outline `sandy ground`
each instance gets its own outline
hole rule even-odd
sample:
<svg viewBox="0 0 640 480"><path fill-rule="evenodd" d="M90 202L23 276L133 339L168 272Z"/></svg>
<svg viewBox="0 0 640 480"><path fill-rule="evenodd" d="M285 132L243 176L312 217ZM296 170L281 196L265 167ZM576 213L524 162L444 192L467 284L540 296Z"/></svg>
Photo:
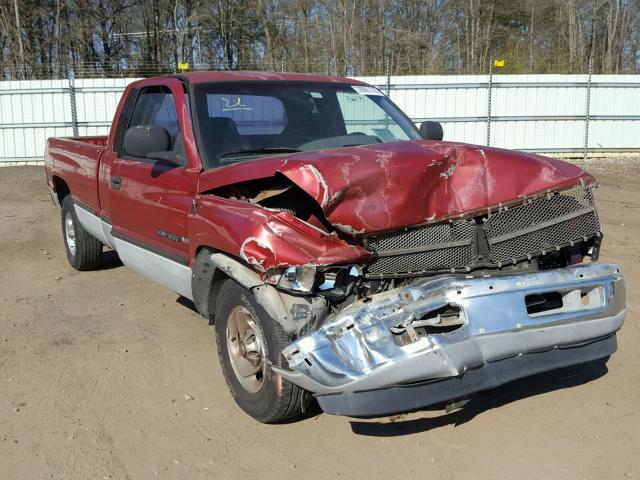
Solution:
<svg viewBox="0 0 640 480"><path fill-rule="evenodd" d="M105 479L292 478L458 478L579 479L640 478L640 358L639 298L640 272L640 161L599 160L586 165L601 181L598 198L605 237L603 259L622 264L626 274L630 312L619 338L619 352L605 365L593 364L526 379L477 397L463 409L449 414L435 408L387 418L365 420L324 415L317 408L299 422L271 427L256 423L235 406L220 374L212 328L173 294L121 266L114 255L102 271L78 273L69 266L63 251L58 211L48 197L42 167L0 168L0 478L13 479Z"/></svg>

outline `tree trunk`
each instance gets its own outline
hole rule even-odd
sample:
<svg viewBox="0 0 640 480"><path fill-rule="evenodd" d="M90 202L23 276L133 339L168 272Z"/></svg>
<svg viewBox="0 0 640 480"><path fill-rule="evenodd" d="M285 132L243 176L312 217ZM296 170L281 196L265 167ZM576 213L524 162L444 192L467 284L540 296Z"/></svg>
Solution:
<svg viewBox="0 0 640 480"><path fill-rule="evenodd" d="M19 56L20 64L18 70L21 79L25 79L25 62L24 49L22 35L22 31L18 4L18 0L14 0L14 4L16 25L16 36L18 41L19 49Z"/></svg>

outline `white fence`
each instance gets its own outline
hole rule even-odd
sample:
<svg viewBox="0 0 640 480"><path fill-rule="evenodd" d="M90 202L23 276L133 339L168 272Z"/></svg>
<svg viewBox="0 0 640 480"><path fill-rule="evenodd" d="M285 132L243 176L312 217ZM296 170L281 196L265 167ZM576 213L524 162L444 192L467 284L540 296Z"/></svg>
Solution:
<svg viewBox="0 0 640 480"><path fill-rule="evenodd" d="M588 75L493 75L491 92L490 144L498 147L550 153L575 152L583 153L586 145L589 152L640 151L640 75L592 75L590 83ZM415 76L392 79L389 90L391 98L416 122L426 119L438 120L443 124L445 139L477 144L487 144L488 75L467 76ZM364 80L386 90L385 77L368 77Z"/></svg>
<svg viewBox="0 0 640 480"><path fill-rule="evenodd" d="M44 80L40 81L0 81L0 163L29 162L42 161L46 139L53 136L74 136L74 125L71 104L71 93L68 80ZM75 96L77 119L78 135L107 135L124 87L136 79L83 79L75 81Z"/></svg>
<svg viewBox="0 0 640 480"><path fill-rule="evenodd" d="M574 75L494 75L489 90L489 77L485 75L467 76L441 76L367 77L362 79L386 92L416 123L428 119L443 123L445 139L486 145L488 129L490 145L537 152L566 153L640 151L640 76L626 75ZM107 134L119 99L126 85L135 79L84 79L75 81L76 120L72 112L72 96L67 80L35 81L0 81L0 163L41 161L46 138L52 136L72 136L75 126L80 135L94 135Z"/></svg>

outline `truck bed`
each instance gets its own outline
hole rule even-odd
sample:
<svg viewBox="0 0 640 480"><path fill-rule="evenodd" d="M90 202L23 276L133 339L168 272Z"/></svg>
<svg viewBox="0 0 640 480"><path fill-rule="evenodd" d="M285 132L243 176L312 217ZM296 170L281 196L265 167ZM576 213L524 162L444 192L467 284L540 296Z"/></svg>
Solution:
<svg viewBox="0 0 640 480"><path fill-rule="evenodd" d="M83 137L52 137L47 140L47 151L45 155L45 165L49 181L54 183L57 175L64 178L75 199L94 210L98 210L100 205L97 186L98 176L99 160L107 145L108 136L85 136ZM53 188L54 184L49 186Z"/></svg>

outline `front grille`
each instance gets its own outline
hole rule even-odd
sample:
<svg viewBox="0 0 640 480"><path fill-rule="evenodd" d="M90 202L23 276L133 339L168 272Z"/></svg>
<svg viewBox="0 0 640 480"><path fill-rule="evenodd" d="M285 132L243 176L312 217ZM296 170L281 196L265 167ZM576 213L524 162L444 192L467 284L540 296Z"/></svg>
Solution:
<svg viewBox="0 0 640 480"><path fill-rule="evenodd" d="M367 270L368 274L387 274L408 273L456 268L464 268L473 262L474 258L473 238L475 234L475 221L458 221L454 222L408 229L403 231L369 237L367 247L377 253L377 258L369 266Z"/></svg>
<svg viewBox="0 0 640 480"><path fill-rule="evenodd" d="M599 235L600 227L593 199L593 186L581 186L525 200L521 204L507 208L503 207L485 217L411 228L400 231L367 237L367 248L374 252L374 260L366 269L369 276L379 277L435 271L469 270L479 265L500 267L504 264L531 258ZM483 249L484 257L478 251Z"/></svg>
<svg viewBox="0 0 640 480"><path fill-rule="evenodd" d="M561 192L556 192L498 212L485 219L484 228L489 245L492 260L499 265L524 259L592 237L600 232L598 217L594 207L593 188L580 186Z"/></svg>

